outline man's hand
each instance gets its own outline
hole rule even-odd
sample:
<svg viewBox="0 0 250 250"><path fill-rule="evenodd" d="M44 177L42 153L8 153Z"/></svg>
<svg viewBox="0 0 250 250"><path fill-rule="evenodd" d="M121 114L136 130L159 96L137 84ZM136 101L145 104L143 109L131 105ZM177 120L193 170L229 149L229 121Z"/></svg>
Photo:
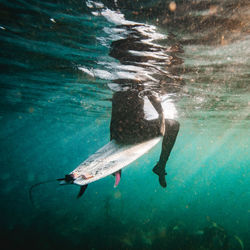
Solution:
<svg viewBox="0 0 250 250"><path fill-rule="evenodd" d="M156 98L158 97L154 95L149 95L148 98L151 103L159 115L160 125L160 134L164 136L165 132L165 122L164 113L161 103L160 99Z"/></svg>

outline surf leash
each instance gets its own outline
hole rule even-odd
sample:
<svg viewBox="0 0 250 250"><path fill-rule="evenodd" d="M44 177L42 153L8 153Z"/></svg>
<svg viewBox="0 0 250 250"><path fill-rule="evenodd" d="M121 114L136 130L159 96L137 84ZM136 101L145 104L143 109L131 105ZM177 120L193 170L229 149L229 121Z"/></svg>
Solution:
<svg viewBox="0 0 250 250"><path fill-rule="evenodd" d="M40 186L40 185L49 183L54 182L59 180L57 179L52 179L54 180L49 180L36 183L32 185L29 189L29 198L31 202L32 206L34 206L34 202L32 194L32 190L36 187Z"/></svg>

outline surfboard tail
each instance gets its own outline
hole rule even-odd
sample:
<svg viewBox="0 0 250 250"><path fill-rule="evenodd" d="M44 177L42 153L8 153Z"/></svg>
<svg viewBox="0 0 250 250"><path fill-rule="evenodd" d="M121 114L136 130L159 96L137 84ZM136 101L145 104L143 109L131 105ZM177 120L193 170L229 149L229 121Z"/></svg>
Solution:
<svg viewBox="0 0 250 250"><path fill-rule="evenodd" d="M74 184L75 178L74 174L68 174L70 175L65 175L65 177L63 178L58 178L57 181L59 181L60 185L70 184ZM79 198L84 194L86 189L88 185L82 185L80 188L80 190L77 196L77 198Z"/></svg>
<svg viewBox="0 0 250 250"><path fill-rule="evenodd" d="M59 178L56 180L60 182L60 185L71 184L73 184L75 179L73 175L71 174L67 175L66 174L64 178Z"/></svg>

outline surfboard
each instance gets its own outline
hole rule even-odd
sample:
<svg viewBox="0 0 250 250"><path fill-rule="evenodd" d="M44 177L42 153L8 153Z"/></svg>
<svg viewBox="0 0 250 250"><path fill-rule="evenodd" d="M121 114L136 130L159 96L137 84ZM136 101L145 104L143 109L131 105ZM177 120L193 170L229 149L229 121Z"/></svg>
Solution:
<svg viewBox="0 0 250 250"><path fill-rule="evenodd" d="M159 143L162 139L162 137L157 137L141 143L129 145L120 144L113 140L111 141L89 157L74 170L70 174L77 176L73 183L82 186L98 180L114 173L127 166L142 156Z"/></svg>

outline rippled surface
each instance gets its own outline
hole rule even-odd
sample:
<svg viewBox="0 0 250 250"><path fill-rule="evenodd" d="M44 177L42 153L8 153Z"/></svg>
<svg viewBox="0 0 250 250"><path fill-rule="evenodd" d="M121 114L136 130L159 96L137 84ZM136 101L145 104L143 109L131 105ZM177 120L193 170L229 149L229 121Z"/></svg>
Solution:
<svg viewBox="0 0 250 250"><path fill-rule="evenodd" d="M249 246L249 133L250 87L249 76L250 60L249 1L229 1L210 1L176 2L176 9L171 11L168 3L161 1L149 1L133 3L122 1L87 2L71 1L0 1L1 76L0 107L1 168L0 185L2 224L1 232L10 245L38 249L60 249L68 247L76 249L83 245L88 249L178 249L178 245L171 245L172 228L185 228L186 234L196 232L215 222L224 228L231 235L237 235L241 241L236 240L237 249L242 249L240 241L248 250ZM113 180L110 176L90 186L82 200L76 200L77 187L62 187L52 183L37 187L34 191L35 208L29 203L28 188L35 183L64 176L90 155L109 141L109 129L112 93L116 90L140 86L155 91L173 105L181 130L167 167L167 190L161 188L151 170L158 158L160 148L154 150L124 170L121 182L117 189L113 189ZM188 244L182 249L191 249L192 244Z"/></svg>

